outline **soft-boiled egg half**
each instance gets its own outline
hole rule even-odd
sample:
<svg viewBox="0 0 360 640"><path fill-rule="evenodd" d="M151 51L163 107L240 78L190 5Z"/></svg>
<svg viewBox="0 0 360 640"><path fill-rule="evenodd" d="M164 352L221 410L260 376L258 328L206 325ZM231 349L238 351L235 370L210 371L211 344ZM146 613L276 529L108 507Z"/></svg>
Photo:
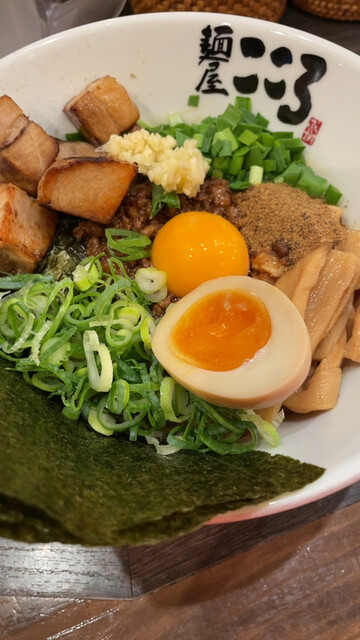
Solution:
<svg viewBox="0 0 360 640"><path fill-rule="evenodd" d="M249 268L249 257L247 247L242 235L233 224L221 216L204 211L192 211L174 215L159 231L155 238L152 249L151 260L154 267L167 273L167 289L177 296L182 297L204 282L218 277L232 275L247 275Z"/></svg>
<svg viewBox="0 0 360 640"><path fill-rule="evenodd" d="M153 352L166 371L185 388L212 403L233 408L263 408L282 401L298 389L307 376L311 362L311 348L308 332L303 319L293 303L283 292L268 283L245 276L234 276L219 277L203 283L170 307L155 329L152 339Z"/></svg>

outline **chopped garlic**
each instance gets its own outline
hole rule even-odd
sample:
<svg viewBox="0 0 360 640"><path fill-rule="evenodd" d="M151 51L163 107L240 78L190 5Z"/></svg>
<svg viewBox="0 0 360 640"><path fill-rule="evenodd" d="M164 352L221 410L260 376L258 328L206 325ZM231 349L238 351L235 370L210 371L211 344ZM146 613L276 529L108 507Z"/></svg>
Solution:
<svg viewBox="0 0 360 640"><path fill-rule="evenodd" d="M186 140L182 147L177 147L175 139L169 135L164 137L157 133L150 133L144 129L120 136L112 135L109 140L101 149L118 160L137 164L140 173L147 175L150 181L157 185L161 185L166 192L174 191L185 194L190 197L194 197L203 183L209 166L196 146L196 140Z"/></svg>

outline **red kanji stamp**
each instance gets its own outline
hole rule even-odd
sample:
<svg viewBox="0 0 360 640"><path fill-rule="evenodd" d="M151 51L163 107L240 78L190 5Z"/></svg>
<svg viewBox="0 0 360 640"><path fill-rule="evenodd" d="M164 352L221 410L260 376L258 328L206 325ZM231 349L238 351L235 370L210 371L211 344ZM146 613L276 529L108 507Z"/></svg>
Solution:
<svg viewBox="0 0 360 640"><path fill-rule="evenodd" d="M315 141L318 133L322 125L322 121L315 118L311 117L301 137L301 140L308 145L312 145Z"/></svg>

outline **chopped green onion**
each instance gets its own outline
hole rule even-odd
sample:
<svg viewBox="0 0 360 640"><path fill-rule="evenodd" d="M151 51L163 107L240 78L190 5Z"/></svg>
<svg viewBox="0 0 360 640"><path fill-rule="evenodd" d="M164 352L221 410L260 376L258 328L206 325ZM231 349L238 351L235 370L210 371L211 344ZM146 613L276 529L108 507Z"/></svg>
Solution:
<svg viewBox="0 0 360 640"><path fill-rule="evenodd" d="M13 319L17 324L20 328L20 335L11 345L10 342L4 342L1 346L4 352L8 354L12 354L24 349L24 347L28 346L28 340L32 333L33 328L35 321L35 315L30 312L23 312L22 308L18 305L13 304L12 307L15 312L13 315Z"/></svg>
<svg viewBox="0 0 360 640"><path fill-rule="evenodd" d="M222 145L222 146L219 152L218 157L230 157L232 154L232 144L230 140L223 140Z"/></svg>
<svg viewBox="0 0 360 640"><path fill-rule="evenodd" d="M262 152L260 148L254 146L249 149L249 151L247 155L246 154L245 163L245 167L246 169L250 169L252 165L262 166L263 164Z"/></svg>
<svg viewBox="0 0 360 640"><path fill-rule="evenodd" d="M204 139L204 134L200 133L195 133L193 136L197 143L197 148L201 150L203 145Z"/></svg>
<svg viewBox="0 0 360 640"><path fill-rule="evenodd" d="M238 141L247 146L251 146L257 139L258 136L247 128L238 136Z"/></svg>
<svg viewBox="0 0 360 640"><path fill-rule="evenodd" d="M224 122L233 130L241 121L242 115L241 110L237 107L235 105L229 104L225 110L221 117Z"/></svg>
<svg viewBox="0 0 360 640"><path fill-rule="evenodd" d="M258 125L265 129L267 128L269 124L269 120L259 113L257 113L256 118Z"/></svg>
<svg viewBox="0 0 360 640"><path fill-rule="evenodd" d="M49 364L58 365L62 363L66 358L69 353L71 346L70 342L65 342L59 346L48 356L47 360ZM58 339L54 337L44 343L43 347L49 349L54 345L58 345Z"/></svg>
<svg viewBox="0 0 360 640"><path fill-rule="evenodd" d="M218 155L222 148L222 140L218 139L214 139L216 138L214 137L211 147L210 151L212 158L216 158L217 154Z"/></svg>
<svg viewBox="0 0 360 640"><path fill-rule="evenodd" d="M284 420L285 418L285 414L284 409L281 409L273 421L273 423L272 423L275 429L278 429Z"/></svg>
<svg viewBox="0 0 360 640"><path fill-rule="evenodd" d="M162 379L160 386L160 405L166 420L176 423L180 423L189 418L190 412L188 402L184 401L182 396L179 404L179 394L186 392L185 393L188 399L188 393L172 378L168 376Z"/></svg>
<svg viewBox="0 0 360 640"><path fill-rule="evenodd" d="M216 132L213 138L213 145L215 145L219 140L223 143L225 142L229 142L231 146L231 150L234 151L239 147L239 144L233 133L229 127L228 127L224 129Z"/></svg>
<svg viewBox="0 0 360 640"><path fill-rule="evenodd" d="M337 205L337 204L342 196L342 193L335 187L331 184L330 183L325 191L324 196L324 197L327 203L331 205Z"/></svg>
<svg viewBox="0 0 360 640"><path fill-rule="evenodd" d="M279 446L281 442L281 439L278 432L272 424L268 422L264 422L261 426L257 425L257 428L260 434L265 441L272 446L275 447Z"/></svg>
<svg viewBox="0 0 360 640"><path fill-rule="evenodd" d="M153 129L150 124L143 119L144 118L140 118L137 120L137 124L138 126L147 130Z"/></svg>
<svg viewBox="0 0 360 640"><path fill-rule="evenodd" d="M104 427L100 421L97 415L97 411L95 407L90 407L89 413L87 418L88 422L93 429L102 435L108 436L112 436L114 434L114 430L113 429Z"/></svg>
<svg viewBox="0 0 360 640"><path fill-rule="evenodd" d="M278 173L282 172L287 166L286 156L285 155L284 150L280 145L276 145L276 142L274 146L274 147L270 152L268 158L274 160L276 164L276 169Z"/></svg>
<svg viewBox="0 0 360 640"><path fill-rule="evenodd" d="M188 103L187 101L188 106L197 107L198 107L200 98L200 95L198 94L194 95L190 95L188 98Z"/></svg>
<svg viewBox="0 0 360 640"><path fill-rule="evenodd" d="M262 182L263 172L263 167L254 165L250 167L249 176L249 183L252 185L257 185L261 183Z"/></svg>
<svg viewBox="0 0 360 640"><path fill-rule="evenodd" d="M162 456L171 455L179 451L178 447L167 444L162 444L160 443L158 438L151 436L145 435L145 438L148 444L153 445L155 448L157 453Z"/></svg>
<svg viewBox="0 0 360 640"><path fill-rule="evenodd" d="M27 274L3 275L0 279L0 288L13 291L18 290L30 283L32 285L37 282L42 283L50 283L54 281L53 275L37 274L31 274L25 273Z"/></svg>
<svg viewBox="0 0 360 640"><path fill-rule="evenodd" d="M153 319L149 317L146 317L143 322L141 326L140 331L141 338L145 346L149 349L151 349L151 337L153 332L155 328L155 323Z"/></svg>
<svg viewBox="0 0 360 640"><path fill-rule="evenodd" d="M126 380L120 379L115 381L112 385L109 393L108 402L107 402L109 411L118 415L122 414L129 401L130 397L130 385Z"/></svg>
<svg viewBox="0 0 360 640"><path fill-rule="evenodd" d="M85 291L95 284L99 277L99 272L96 266L92 260L89 260L89 262L77 265L73 273L73 278L76 288L81 291Z"/></svg>
<svg viewBox="0 0 360 640"><path fill-rule="evenodd" d="M257 124L249 124L248 122L244 121L240 123L239 123L236 128L234 132L234 133L238 138L242 133L246 132L250 132L256 135L258 139L262 134L263 130L261 126Z"/></svg>
<svg viewBox="0 0 360 640"><path fill-rule="evenodd" d="M296 183L296 187L303 190L308 194L315 197L319 197L323 195L325 191L327 183L326 179L322 178L314 173L309 167L304 167L300 176Z"/></svg>
<svg viewBox="0 0 360 640"><path fill-rule="evenodd" d="M272 148L274 144L274 136L270 133L266 131L265 131L261 134L260 139L260 140L264 147L268 147Z"/></svg>
<svg viewBox="0 0 360 640"><path fill-rule="evenodd" d="M146 236L137 232L124 229L116 229L106 228L105 231L108 247L110 251L115 252L120 256L122 261L136 260L148 257L150 256L150 250L151 240Z"/></svg>
<svg viewBox="0 0 360 640"><path fill-rule="evenodd" d="M285 182L291 185L295 186L302 172L302 165L301 165L297 163L292 163L283 171L282 176Z"/></svg>
<svg viewBox="0 0 360 640"><path fill-rule="evenodd" d="M165 285L153 293L146 294L149 301L153 303L157 303L163 300L167 297L168 291L166 283Z"/></svg>
<svg viewBox="0 0 360 640"><path fill-rule="evenodd" d="M87 363L88 375L90 385L95 391L104 392L109 391L111 387L113 379L113 368L110 353L108 347L104 344L99 342L98 334L93 330L84 331L83 342L84 350ZM97 352L100 362L100 373L99 373L95 355Z"/></svg>
<svg viewBox="0 0 360 640"><path fill-rule="evenodd" d="M214 169L218 169L219 170L224 174L228 172L230 164L231 161L229 157L225 156L223 157L219 155L218 157L214 159L213 166Z"/></svg>
<svg viewBox="0 0 360 640"><path fill-rule="evenodd" d="M152 204L151 208L150 219L153 219L158 212L165 206L172 208L180 208L180 200L178 195L174 191L166 192L161 185L157 185L153 184L152 193Z"/></svg>
<svg viewBox="0 0 360 640"><path fill-rule="evenodd" d="M302 142L300 138L293 138L285 137L283 138L278 138L277 141L278 144L281 144L284 149L289 149L293 152L303 151L306 147Z"/></svg>
<svg viewBox="0 0 360 640"><path fill-rule="evenodd" d="M231 176L235 176L239 173L242 168L244 162L244 158L241 156L233 156L232 160L231 160L229 168L229 172Z"/></svg>
<svg viewBox="0 0 360 640"><path fill-rule="evenodd" d="M168 122L171 127L173 127L184 122L182 116L178 113L173 113L175 114L171 114L168 118Z"/></svg>
<svg viewBox="0 0 360 640"><path fill-rule="evenodd" d="M251 98L242 96L237 96L235 99L235 105L239 110L243 110L243 109L247 110L251 110Z"/></svg>
<svg viewBox="0 0 360 640"><path fill-rule="evenodd" d="M258 431L265 441L269 444L274 447L278 446L281 442L281 439L277 430L274 425L264 420L257 414L253 410L248 410L249 415L256 426ZM282 418L281 411L277 421L281 422Z"/></svg>
<svg viewBox="0 0 360 640"><path fill-rule="evenodd" d="M77 131L75 132L70 132L65 135L65 137L66 141L75 142L80 141L87 142L86 138L79 132Z"/></svg>
<svg viewBox="0 0 360 640"><path fill-rule="evenodd" d="M49 329L50 329L51 323L48 319L37 332L32 341L31 348L31 356L34 362L38 365L40 365L39 352L40 354L40 346Z"/></svg>
<svg viewBox="0 0 360 640"><path fill-rule="evenodd" d="M264 172L268 172L273 173L276 171L276 161L271 159L264 159L263 166Z"/></svg>
<svg viewBox="0 0 360 640"><path fill-rule="evenodd" d="M292 131L276 131L271 133L276 141L277 139L292 138L294 134L293 133Z"/></svg>
<svg viewBox="0 0 360 640"><path fill-rule="evenodd" d="M175 137L178 148L184 145L185 141L191 139L190 137L183 132L181 131L176 131L175 133Z"/></svg>
<svg viewBox="0 0 360 640"><path fill-rule="evenodd" d="M166 285L166 281L167 277L165 272L152 267L138 269L135 275L135 280L140 290L146 294L153 294L161 289Z"/></svg>
<svg viewBox="0 0 360 640"><path fill-rule="evenodd" d="M250 182L245 180L235 180L235 181L229 183L230 188L234 190L244 190L250 187Z"/></svg>
<svg viewBox="0 0 360 640"><path fill-rule="evenodd" d="M233 157L237 157L240 156L242 157L247 155L249 151L249 147L245 145L244 145L240 147L234 152Z"/></svg>

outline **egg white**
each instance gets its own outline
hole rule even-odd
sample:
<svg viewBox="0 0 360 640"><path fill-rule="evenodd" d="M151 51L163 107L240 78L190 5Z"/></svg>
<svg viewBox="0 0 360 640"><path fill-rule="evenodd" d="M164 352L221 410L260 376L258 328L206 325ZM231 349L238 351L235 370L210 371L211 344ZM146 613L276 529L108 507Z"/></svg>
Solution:
<svg viewBox="0 0 360 640"><path fill-rule="evenodd" d="M232 408L262 408L281 402L297 390L305 380L311 364L311 348L309 336L304 320L290 299L281 291L268 283L245 276L227 276L205 282L170 307L157 326L152 337L152 349L156 357L168 373L185 388L211 403ZM220 290L234 290L252 292L265 304L271 319L271 335L266 345L259 350L252 359L234 369L226 371L212 371L192 365L176 355L171 347L170 334L175 324L189 307L203 297Z"/></svg>

